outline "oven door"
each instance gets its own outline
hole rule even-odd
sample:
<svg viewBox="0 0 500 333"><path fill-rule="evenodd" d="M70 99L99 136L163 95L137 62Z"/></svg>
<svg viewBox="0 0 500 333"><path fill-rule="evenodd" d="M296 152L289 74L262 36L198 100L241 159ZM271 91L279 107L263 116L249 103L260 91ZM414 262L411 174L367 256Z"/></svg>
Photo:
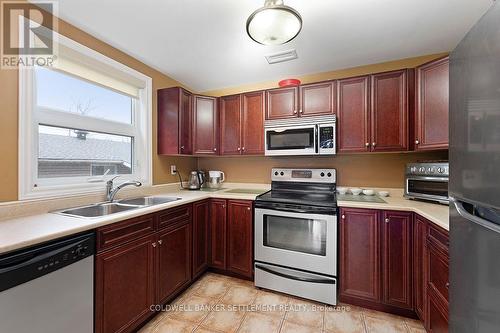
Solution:
<svg viewBox="0 0 500 333"><path fill-rule="evenodd" d="M293 212L256 208L255 213L255 261L273 264L332 276L336 276L337 270L337 215L314 214Z"/></svg>
<svg viewBox="0 0 500 333"><path fill-rule="evenodd" d="M405 195L406 197L415 198L420 198L429 200L433 200L445 203L448 202L448 177L406 177Z"/></svg>
<svg viewBox="0 0 500 333"><path fill-rule="evenodd" d="M265 128L265 155L271 156L282 155L312 155L317 153L317 134L316 125L306 125L302 126L280 127Z"/></svg>

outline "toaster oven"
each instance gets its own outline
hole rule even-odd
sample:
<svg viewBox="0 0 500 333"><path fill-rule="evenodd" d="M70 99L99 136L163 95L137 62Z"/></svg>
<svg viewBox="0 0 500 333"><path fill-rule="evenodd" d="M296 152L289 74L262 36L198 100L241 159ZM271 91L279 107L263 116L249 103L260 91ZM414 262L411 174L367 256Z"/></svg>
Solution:
<svg viewBox="0 0 500 333"><path fill-rule="evenodd" d="M449 203L448 192L449 170L449 166L448 162L437 161L439 162L429 162L411 163L406 166L405 187L405 191L404 196L409 199L417 199L435 202L447 205Z"/></svg>

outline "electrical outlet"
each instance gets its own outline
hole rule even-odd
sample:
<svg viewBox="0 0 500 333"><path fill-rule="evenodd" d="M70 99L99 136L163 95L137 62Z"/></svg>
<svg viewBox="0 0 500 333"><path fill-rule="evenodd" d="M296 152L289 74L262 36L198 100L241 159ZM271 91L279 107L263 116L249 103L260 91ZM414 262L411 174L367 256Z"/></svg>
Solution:
<svg viewBox="0 0 500 333"><path fill-rule="evenodd" d="M170 168L171 175L175 175L177 174L177 170L176 165L171 165Z"/></svg>

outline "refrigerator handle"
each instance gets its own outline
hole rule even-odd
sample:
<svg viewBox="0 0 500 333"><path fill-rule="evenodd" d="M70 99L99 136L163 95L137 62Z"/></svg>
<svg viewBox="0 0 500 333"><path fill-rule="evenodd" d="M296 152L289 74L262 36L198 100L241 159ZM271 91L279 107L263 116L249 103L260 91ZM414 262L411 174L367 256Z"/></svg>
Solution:
<svg viewBox="0 0 500 333"><path fill-rule="evenodd" d="M450 196L450 200L454 205L457 211L462 217L479 225L498 233L500 233L500 225L496 224L485 219L479 217L470 213L464 208L463 203L455 198L451 197Z"/></svg>

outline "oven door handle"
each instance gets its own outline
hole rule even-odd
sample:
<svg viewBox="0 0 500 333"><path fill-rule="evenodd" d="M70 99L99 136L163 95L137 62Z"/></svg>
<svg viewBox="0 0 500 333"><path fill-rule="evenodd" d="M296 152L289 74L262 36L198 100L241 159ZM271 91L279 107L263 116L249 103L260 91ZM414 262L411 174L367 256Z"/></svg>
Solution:
<svg viewBox="0 0 500 333"><path fill-rule="evenodd" d="M307 278L290 275L285 273L276 271L258 264L256 264L255 267L268 273L282 277L303 282L319 283L326 284L335 284L335 280L333 279L323 279Z"/></svg>

